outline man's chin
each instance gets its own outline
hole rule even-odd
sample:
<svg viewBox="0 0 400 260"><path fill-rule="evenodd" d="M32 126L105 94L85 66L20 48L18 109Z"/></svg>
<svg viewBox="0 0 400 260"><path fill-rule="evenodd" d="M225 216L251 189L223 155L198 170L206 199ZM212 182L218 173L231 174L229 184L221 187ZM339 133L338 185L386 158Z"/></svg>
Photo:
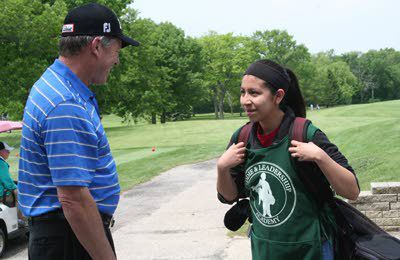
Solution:
<svg viewBox="0 0 400 260"><path fill-rule="evenodd" d="M106 79L98 80L93 81L91 84L96 85L103 85L107 83L107 77Z"/></svg>

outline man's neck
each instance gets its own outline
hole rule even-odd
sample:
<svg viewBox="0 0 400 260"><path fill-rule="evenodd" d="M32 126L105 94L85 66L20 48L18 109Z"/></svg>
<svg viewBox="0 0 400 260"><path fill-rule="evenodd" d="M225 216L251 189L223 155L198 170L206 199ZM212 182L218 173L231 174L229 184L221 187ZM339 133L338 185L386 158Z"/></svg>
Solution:
<svg viewBox="0 0 400 260"><path fill-rule="evenodd" d="M89 70L90 66L86 63L84 61L85 58L77 55L76 56L66 57L60 56L59 59L62 63L66 65L87 87L90 85L90 77L89 75L91 74Z"/></svg>

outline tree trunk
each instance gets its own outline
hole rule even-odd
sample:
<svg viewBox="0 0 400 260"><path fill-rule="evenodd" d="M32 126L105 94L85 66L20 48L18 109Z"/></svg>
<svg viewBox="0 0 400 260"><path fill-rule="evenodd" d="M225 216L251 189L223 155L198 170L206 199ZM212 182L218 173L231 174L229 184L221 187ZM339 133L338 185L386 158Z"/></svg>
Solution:
<svg viewBox="0 0 400 260"><path fill-rule="evenodd" d="M219 119L218 110L218 105L217 96L218 98L216 86L212 86L211 88L212 92L212 99L214 107L215 118L218 119Z"/></svg>
<svg viewBox="0 0 400 260"><path fill-rule="evenodd" d="M221 99L219 103L219 110L220 114L219 115L220 119L224 119L223 104L223 100Z"/></svg>
<svg viewBox="0 0 400 260"><path fill-rule="evenodd" d="M360 103L364 103L364 97L365 93L364 95L365 89L364 87L362 90L361 88L360 95Z"/></svg>
<svg viewBox="0 0 400 260"><path fill-rule="evenodd" d="M152 113L151 118L151 122L152 124L156 124L156 120L157 122L156 118L156 114L154 113Z"/></svg>
<svg viewBox="0 0 400 260"><path fill-rule="evenodd" d="M162 124L166 123L166 115L165 111L163 111L160 117L160 121Z"/></svg>
<svg viewBox="0 0 400 260"><path fill-rule="evenodd" d="M224 102L226 91L225 86L221 83L219 82L218 84L220 87L219 105L220 119L224 119L224 110L223 105L224 107Z"/></svg>
<svg viewBox="0 0 400 260"><path fill-rule="evenodd" d="M371 90L371 99L374 100L374 87L372 87Z"/></svg>
<svg viewBox="0 0 400 260"><path fill-rule="evenodd" d="M219 112L218 103L216 99L213 100L214 106L214 111L216 120L217 119L219 119Z"/></svg>

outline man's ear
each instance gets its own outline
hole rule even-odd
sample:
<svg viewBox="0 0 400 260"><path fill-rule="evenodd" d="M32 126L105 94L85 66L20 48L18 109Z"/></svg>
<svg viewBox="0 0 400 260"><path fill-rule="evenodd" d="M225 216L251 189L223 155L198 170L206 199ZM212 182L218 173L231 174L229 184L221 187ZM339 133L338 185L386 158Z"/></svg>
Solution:
<svg viewBox="0 0 400 260"><path fill-rule="evenodd" d="M285 95L285 91L282 89L278 89L275 94L275 101L278 106L282 101Z"/></svg>
<svg viewBox="0 0 400 260"><path fill-rule="evenodd" d="M94 38L91 42L92 43L89 43L90 52L97 57L99 56L99 51L101 43L101 37L98 36Z"/></svg>

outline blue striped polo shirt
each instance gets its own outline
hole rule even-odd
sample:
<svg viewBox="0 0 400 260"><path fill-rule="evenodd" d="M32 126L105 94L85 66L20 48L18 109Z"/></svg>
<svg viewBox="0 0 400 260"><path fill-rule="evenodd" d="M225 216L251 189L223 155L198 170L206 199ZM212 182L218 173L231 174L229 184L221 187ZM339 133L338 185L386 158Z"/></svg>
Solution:
<svg viewBox="0 0 400 260"><path fill-rule="evenodd" d="M116 209L119 199L120 189L116 167L105 132L101 123L97 102L94 95L84 83L65 65L58 58L43 74L39 80L32 86L24 111L18 178L18 200L19 206L25 216L36 216L52 211L61 207L57 194L56 186L84 186L88 188L96 203L100 212L112 215Z"/></svg>

